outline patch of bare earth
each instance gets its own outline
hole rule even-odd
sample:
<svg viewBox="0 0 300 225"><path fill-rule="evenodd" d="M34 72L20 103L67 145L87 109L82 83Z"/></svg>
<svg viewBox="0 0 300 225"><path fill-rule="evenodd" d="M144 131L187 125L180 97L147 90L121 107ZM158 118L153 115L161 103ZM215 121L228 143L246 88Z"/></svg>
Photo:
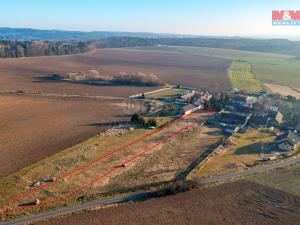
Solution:
<svg viewBox="0 0 300 225"><path fill-rule="evenodd" d="M54 219L38 224L49 225L67 225L88 224L115 225L120 224L127 225L150 225L155 224L159 225L168 224L212 225L284 225L295 225L299 223L300 217L300 198L294 196L290 194L263 186L255 183L247 182L237 182L222 185L209 189L194 190L176 195L130 204L109 208L85 212L61 218Z"/></svg>
<svg viewBox="0 0 300 225"><path fill-rule="evenodd" d="M300 99L300 91L297 89L286 86L281 85L269 84L265 84L265 86L267 86L272 92L277 93L283 96L288 96L288 95L296 97L298 99Z"/></svg>

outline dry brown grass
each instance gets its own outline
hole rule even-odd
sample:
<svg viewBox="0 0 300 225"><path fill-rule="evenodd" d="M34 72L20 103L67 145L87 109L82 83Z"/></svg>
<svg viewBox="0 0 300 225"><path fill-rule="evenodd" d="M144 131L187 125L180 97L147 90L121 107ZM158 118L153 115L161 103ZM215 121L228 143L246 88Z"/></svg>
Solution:
<svg viewBox="0 0 300 225"><path fill-rule="evenodd" d="M262 147L267 148L271 146L276 136L274 134L262 132L262 130L253 129L249 129L246 133L242 134L238 134L230 138L232 144L231 146L222 148L199 168L197 172L195 171L196 176L212 176L219 175L246 169L248 167L254 166L255 162L261 158L270 156L270 154L262 153Z"/></svg>
<svg viewBox="0 0 300 225"><path fill-rule="evenodd" d="M152 154L149 154L146 159L139 163L134 167L127 171L122 175L112 179L107 189L119 189L154 183L164 182L176 179L181 179L185 177L190 170L200 162L204 158L201 158L202 154L211 148L214 148L222 138L220 129L203 126L183 134L167 143L158 150Z"/></svg>
<svg viewBox="0 0 300 225"><path fill-rule="evenodd" d="M91 186L81 191L71 198L66 204L71 205L78 204L77 196L92 196L94 194L104 193L131 185L146 184L150 182L168 181L181 176L197 159L204 152L208 149L220 139L219 130L205 127L190 131L182 135L177 135L169 142L155 148L133 161L125 168L120 165L169 135L173 132L178 130L200 117L202 115L197 113L190 118L177 123L169 129L163 130L140 142L105 158L76 173L69 176L46 188L19 200L18 202L27 202L37 198L43 201L54 200L65 196L90 182L97 177L105 174L113 168L117 168L114 172L102 178L97 182ZM138 129L119 136L100 136L92 138L82 143L14 173L0 181L0 203L2 204L12 199L18 194L28 191L31 182L44 178L53 177L57 177L85 163L102 156L121 147L134 140L138 139L151 131L149 130ZM35 213L55 207L62 207L66 202L62 202L48 206L37 207L32 210L26 211L28 213ZM11 204L9 208L13 208L17 204ZM18 213L13 216L21 216Z"/></svg>

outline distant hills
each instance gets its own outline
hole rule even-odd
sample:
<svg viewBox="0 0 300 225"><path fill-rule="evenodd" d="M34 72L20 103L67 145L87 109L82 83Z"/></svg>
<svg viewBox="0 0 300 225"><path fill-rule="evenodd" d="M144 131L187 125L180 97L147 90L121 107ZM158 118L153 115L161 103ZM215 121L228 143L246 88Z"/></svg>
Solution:
<svg viewBox="0 0 300 225"><path fill-rule="evenodd" d="M0 40L6 40L27 41L31 41L35 40L44 41L65 41L69 40L80 41L88 41L95 40L104 39L112 37L130 37L151 38L193 38L198 36L189 35L167 34L150 33L142 32L120 32L98 31L89 32L75 31L53 30L43 30L24 28L0 28Z"/></svg>
<svg viewBox="0 0 300 225"><path fill-rule="evenodd" d="M20 28L0 28L0 57L17 57L72 54L86 52L93 49L100 48L137 47L162 45L185 46L200 47L217 48L274 53L293 55L300 58L300 41L292 41L285 39L261 39L234 37L220 37L198 36L170 34L144 33L95 31L95 32L68 31L56 30L43 30Z"/></svg>

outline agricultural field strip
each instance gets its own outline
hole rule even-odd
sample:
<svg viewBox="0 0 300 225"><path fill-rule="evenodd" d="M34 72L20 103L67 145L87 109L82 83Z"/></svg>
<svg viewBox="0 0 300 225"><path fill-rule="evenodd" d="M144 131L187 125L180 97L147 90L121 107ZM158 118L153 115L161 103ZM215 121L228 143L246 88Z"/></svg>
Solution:
<svg viewBox="0 0 300 225"><path fill-rule="evenodd" d="M145 92L144 95L149 95L161 92L165 92L164 91L172 89L172 87L164 87L166 88L161 88L153 91ZM137 94L129 96L129 98L134 98L142 96L141 92L140 94Z"/></svg>
<svg viewBox="0 0 300 225"><path fill-rule="evenodd" d="M69 172L62 176L57 179L55 183L59 180L60 180L85 168L94 163L98 161L102 158L105 157L107 157L120 150L130 146L138 142L139 140L136 140L124 146L111 152L104 156L103 156L100 158L92 161L74 170ZM47 184L42 186L33 190L33 191L25 193L25 194L18 196L18 197L2 206L0 207L3 208L12 204L19 200L23 197L27 196L35 192L48 186L49 186L54 183L49 183ZM190 114L185 116L184 116L176 120L175 120L164 127L147 135L141 139L142 140L154 134L163 129L172 125L178 121L183 119L186 118L192 114ZM152 145L150 149L151 150L152 149L158 145L162 144L162 143L167 141L168 139L168 137L166 141L165 137L162 142L156 143L154 147ZM134 160L139 157L141 155L139 154L129 161L130 162ZM148 151L150 150L147 148L145 152L144 150L141 154L143 154ZM100 179L104 176L108 175L106 174L96 178ZM112 173L116 169L109 171L109 173ZM176 131L174 135L178 133ZM85 187L92 185L90 184ZM200 120L203 119L202 117ZM194 124L195 123L191 124L194 125ZM69 197L71 196L66 196Z"/></svg>
<svg viewBox="0 0 300 225"><path fill-rule="evenodd" d="M41 92L34 92L24 91L20 92L17 90L2 90L1 92L0 90L0 95L6 96L8 95L17 96L21 95L22 96L37 96L46 97L65 98L74 98L76 99L81 98L86 99L105 100L125 100L129 98L127 97L117 97L111 96L85 95L66 94L47 93ZM138 100L140 99L135 99Z"/></svg>
<svg viewBox="0 0 300 225"><path fill-rule="evenodd" d="M250 63L254 65L257 73L257 79L263 83L267 83L278 84L298 89L300 89L300 81L299 77L300 63L299 59L291 55L287 55L270 53L255 52L251 51L234 50L218 48L192 47L167 46L165 49L171 51L175 51L185 53L189 55L196 56L200 56L198 55L220 58L240 61L245 61Z"/></svg>
<svg viewBox="0 0 300 225"><path fill-rule="evenodd" d="M264 90L263 86L262 85L255 77L255 70L254 65L251 64L246 62L242 62L234 61L228 70L228 75L232 83L233 87L239 89L244 90L250 92L258 92Z"/></svg>

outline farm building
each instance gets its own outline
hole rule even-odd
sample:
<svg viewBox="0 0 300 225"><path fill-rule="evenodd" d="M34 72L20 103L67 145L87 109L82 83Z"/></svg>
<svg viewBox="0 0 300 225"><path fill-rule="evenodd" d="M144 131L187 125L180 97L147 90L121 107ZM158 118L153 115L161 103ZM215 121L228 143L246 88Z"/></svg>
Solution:
<svg viewBox="0 0 300 225"><path fill-rule="evenodd" d="M256 127L267 127L269 124L270 119L268 115L269 114L256 114L252 116L249 122L250 125Z"/></svg>
<svg viewBox="0 0 300 225"><path fill-rule="evenodd" d="M212 97L212 95L207 92L196 92L194 96L196 98L202 103L203 103L210 100Z"/></svg>
<svg viewBox="0 0 300 225"><path fill-rule="evenodd" d="M279 100L277 100L265 98L262 103L264 110L264 111L269 112L278 112L281 104L281 101Z"/></svg>
<svg viewBox="0 0 300 225"><path fill-rule="evenodd" d="M235 95L232 99L232 102L235 104L246 106L250 106L254 104L259 102L259 98L258 97L250 96L239 95Z"/></svg>
<svg viewBox="0 0 300 225"><path fill-rule="evenodd" d="M247 106L243 105L234 105L233 108L234 106L234 111L233 109L232 113L239 116L243 116L245 117L249 115L251 113L252 107L251 105Z"/></svg>
<svg viewBox="0 0 300 225"><path fill-rule="evenodd" d="M245 117L243 116L239 116L234 114L230 112L223 112L219 114L219 122L221 123L230 124L234 124L232 125L236 124L241 123L245 120Z"/></svg>
<svg viewBox="0 0 300 225"><path fill-rule="evenodd" d="M236 104L242 105L246 103L246 96L239 95L235 95L232 99L232 101L235 105Z"/></svg>
<svg viewBox="0 0 300 225"><path fill-rule="evenodd" d="M275 141L276 145L277 146L279 150L284 151L291 151L296 150L299 146L300 148L300 138L298 134L294 132L290 131L288 131L276 137Z"/></svg>
<svg viewBox="0 0 300 225"><path fill-rule="evenodd" d="M217 118L220 124L225 130L226 133L230 133L230 134L238 132L239 130L244 128L249 120L251 115L250 114L246 116L238 115L235 114L231 112L221 112L217 117L219 118Z"/></svg>
<svg viewBox="0 0 300 225"><path fill-rule="evenodd" d="M194 91L185 94L180 97L186 101L189 101L194 97L195 91L193 90Z"/></svg>
<svg viewBox="0 0 300 225"><path fill-rule="evenodd" d="M283 120L283 116L281 112L277 111L278 112L270 112L269 114L269 118L270 116L271 120L270 122L272 126L278 126L282 124Z"/></svg>
<svg viewBox="0 0 300 225"><path fill-rule="evenodd" d="M182 114L186 115L196 111L204 107L202 105L198 106L192 105L194 104L190 104L182 108Z"/></svg>

